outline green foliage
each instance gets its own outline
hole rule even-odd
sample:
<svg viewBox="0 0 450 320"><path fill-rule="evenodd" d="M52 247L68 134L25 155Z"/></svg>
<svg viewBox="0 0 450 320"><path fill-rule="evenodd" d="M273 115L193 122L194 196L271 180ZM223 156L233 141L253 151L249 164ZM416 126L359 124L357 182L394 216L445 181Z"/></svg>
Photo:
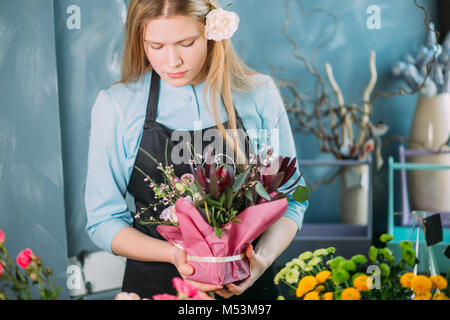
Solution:
<svg viewBox="0 0 450 320"><path fill-rule="evenodd" d="M329 277L323 282L319 282L313 290L319 285L324 286L325 290L321 290L319 294L322 298L325 292L333 293L333 299L338 300L348 297L344 289L358 290L362 300L408 300L412 298L413 291L400 283L400 277L407 272L411 272L418 260L410 242L405 241L400 244L402 249L401 258L397 263L393 252L387 247L379 248L371 246L368 251L368 258L362 254L356 254L350 260L340 256L334 257L336 249L332 248L314 250L315 255L310 251L305 251L285 265L275 277L274 281L276 285L288 285L291 295L295 296L302 279L313 276L318 280L324 278L324 273L328 273ZM393 240L393 237L385 234L381 236L380 242L386 243ZM293 272L294 268L298 273L298 280L294 282ZM319 261L310 262L316 257ZM380 286L374 286L376 281ZM290 275L288 280L286 275Z"/></svg>

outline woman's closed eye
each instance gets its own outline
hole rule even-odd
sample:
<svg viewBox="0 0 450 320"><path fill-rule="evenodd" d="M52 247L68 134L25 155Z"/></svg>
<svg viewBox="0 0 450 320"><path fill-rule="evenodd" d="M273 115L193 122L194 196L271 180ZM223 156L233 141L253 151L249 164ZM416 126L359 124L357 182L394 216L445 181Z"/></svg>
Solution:
<svg viewBox="0 0 450 320"><path fill-rule="evenodd" d="M193 41L189 44L185 45L183 43L183 47L188 47L192 46L195 42L195 40Z"/></svg>
<svg viewBox="0 0 450 320"><path fill-rule="evenodd" d="M191 47L195 42L195 40L190 43L186 45L186 44L181 45L184 47ZM157 50L162 49L163 46L157 47L155 47L151 46L152 49Z"/></svg>

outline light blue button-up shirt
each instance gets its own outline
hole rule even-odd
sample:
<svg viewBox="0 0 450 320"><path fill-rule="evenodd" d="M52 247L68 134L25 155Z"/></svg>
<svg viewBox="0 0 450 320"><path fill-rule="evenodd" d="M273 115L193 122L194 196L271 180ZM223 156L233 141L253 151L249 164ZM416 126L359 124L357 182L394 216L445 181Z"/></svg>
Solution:
<svg viewBox="0 0 450 320"><path fill-rule="evenodd" d="M129 180L133 169L143 130L151 78L151 71L141 80L128 85L117 84L100 91L92 109L88 156L85 201L87 216L86 230L93 242L102 249L112 253L111 244L116 233L125 227L131 226L133 217L125 199ZM262 85L248 92L233 93L235 107L250 137L255 150L264 144L274 146L276 153L293 158L297 156L290 124L280 94L272 78L265 75L257 75L257 80L262 81ZM198 130L215 126L214 116L209 112L203 98L204 82L194 86L173 87L162 79L156 121L174 130ZM302 225L304 213L308 206L308 201L301 203L294 201L291 195L287 210L284 215L297 223L299 230ZM222 102L218 99L219 112L222 123L227 121L228 117ZM286 188L297 179L300 173L297 165L297 169L294 175L285 185ZM304 185L303 177L298 184ZM266 140L269 133L272 140ZM274 127L279 130L271 131ZM279 142L279 151L276 146ZM128 194L133 201L133 196ZM208 96L208 106L210 101Z"/></svg>

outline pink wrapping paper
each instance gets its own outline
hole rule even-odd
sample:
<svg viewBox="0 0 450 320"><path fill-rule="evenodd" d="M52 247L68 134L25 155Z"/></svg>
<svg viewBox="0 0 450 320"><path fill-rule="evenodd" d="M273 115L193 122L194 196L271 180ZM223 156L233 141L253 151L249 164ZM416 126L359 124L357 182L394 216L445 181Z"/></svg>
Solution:
<svg viewBox="0 0 450 320"><path fill-rule="evenodd" d="M224 235L219 239L215 233L214 228L207 223L195 207L183 197L175 202L175 208L178 219L178 226L167 226L161 225L157 226L158 232L167 240L174 245L178 245L184 248L189 256L200 257L226 257L244 254L247 245L251 243L274 223L282 217L286 210L288 203L286 198L254 205L246 209L236 216L241 222L228 223L224 228ZM236 261L224 262L202 262L190 260L188 256L188 264L194 268L194 273L186 278L190 280L212 284L222 285L242 280L249 276L249 260L245 257Z"/></svg>

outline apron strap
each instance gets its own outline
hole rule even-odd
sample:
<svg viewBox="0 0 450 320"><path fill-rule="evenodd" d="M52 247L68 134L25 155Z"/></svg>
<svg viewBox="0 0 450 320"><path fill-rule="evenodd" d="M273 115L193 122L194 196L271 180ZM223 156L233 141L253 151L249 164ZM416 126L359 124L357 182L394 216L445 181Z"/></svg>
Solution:
<svg viewBox="0 0 450 320"><path fill-rule="evenodd" d="M153 69L152 72L151 84L150 86L147 107L146 119L145 120L144 129L150 128L149 127L151 121L156 121L158 103L159 99L160 85L160 77L157 72Z"/></svg>

